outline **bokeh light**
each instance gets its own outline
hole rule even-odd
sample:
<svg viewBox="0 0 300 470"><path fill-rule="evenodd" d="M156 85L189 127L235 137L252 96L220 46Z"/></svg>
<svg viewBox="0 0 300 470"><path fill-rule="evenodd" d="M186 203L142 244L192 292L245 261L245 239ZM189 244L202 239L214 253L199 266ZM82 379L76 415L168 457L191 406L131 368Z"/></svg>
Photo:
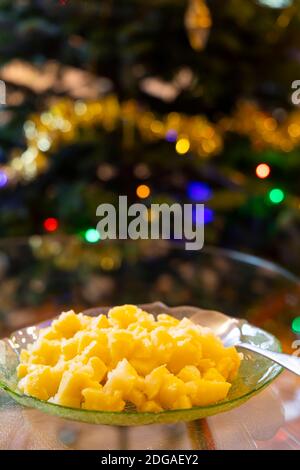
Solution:
<svg viewBox="0 0 300 470"><path fill-rule="evenodd" d="M6 186L8 182L8 178L6 173L4 171L0 171L0 188L4 187Z"/></svg>
<svg viewBox="0 0 300 470"><path fill-rule="evenodd" d="M264 163L260 163L256 168L256 174L258 178L263 179L267 178L270 174L271 170L269 165Z"/></svg>
<svg viewBox="0 0 300 470"><path fill-rule="evenodd" d="M293 320L292 325L292 329L295 333L300 334L300 316L298 317L297 317Z"/></svg>
<svg viewBox="0 0 300 470"><path fill-rule="evenodd" d="M85 240L90 243L97 243L101 238L99 233L96 229L92 228L90 228L85 231L84 236Z"/></svg>
<svg viewBox="0 0 300 470"><path fill-rule="evenodd" d="M47 232L54 232L58 229L59 225L59 223L57 219L52 217L50 218L45 219L43 224L44 228Z"/></svg>
<svg viewBox="0 0 300 470"><path fill-rule="evenodd" d="M176 142L177 138L177 132L175 130L171 129L169 129L166 133L166 140L171 143Z"/></svg>
<svg viewBox="0 0 300 470"><path fill-rule="evenodd" d="M205 201L209 200L212 196L212 190L208 184L200 182L192 182L188 184L187 190L188 196L191 200L198 201Z"/></svg>
<svg viewBox="0 0 300 470"><path fill-rule="evenodd" d="M258 0L258 3L264 6L266 6L272 8L286 8L292 5L293 1L294 0Z"/></svg>
<svg viewBox="0 0 300 470"><path fill-rule="evenodd" d="M206 224L210 223L214 221L214 211L212 209L205 207L204 212L204 223Z"/></svg>
<svg viewBox="0 0 300 470"><path fill-rule="evenodd" d="M139 185L136 190L136 193L139 198L144 199L150 196L151 191L149 187L150 186L144 185Z"/></svg>
<svg viewBox="0 0 300 470"><path fill-rule="evenodd" d="M215 216L214 212L211 208L207 207L205 207L204 210L204 224L208 224L214 221L214 216ZM201 219L198 219L198 215L195 207L193 207L192 218L193 216L193 223L195 223L197 225L202 224L202 216Z"/></svg>
<svg viewBox="0 0 300 470"><path fill-rule="evenodd" d="M268 195L270 200L273 204L280 204L285 198L285 193L279 188L272 188L274 189L270 190Z"/></svg>
<svg viewBox="0 0 300 470"><path fill-rule="evenodd" d="M177 141L176 146L176 151L177 153L182 155L187 153L189 151L190 147L190 143L188 139L186 138L181 138Z"/></svg>

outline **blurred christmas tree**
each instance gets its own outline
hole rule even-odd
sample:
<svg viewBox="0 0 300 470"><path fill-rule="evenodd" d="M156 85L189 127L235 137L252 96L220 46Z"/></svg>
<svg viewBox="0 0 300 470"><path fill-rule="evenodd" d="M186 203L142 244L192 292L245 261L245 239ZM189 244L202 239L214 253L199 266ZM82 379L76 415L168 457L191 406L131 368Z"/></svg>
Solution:
<svg viewBox="0 0 300 470"><path fill-rule="evenodd" d="M0 111L0 181L1 191L0 236L9 236L58 231L82 235L92 242L93 232L86 231L97 224L96 207L103 201L114 202L119 194L127 194L130 201L142 199L147 202L206 202L206 242L251 252L275 259L299 272L300 244L300 201L299 178L300 113L291 102L292 82L300 77L300 13L298 0L188 0L132 0L112 1L0 0L0 34L1 78L7 84L7 106Z"/></svg>

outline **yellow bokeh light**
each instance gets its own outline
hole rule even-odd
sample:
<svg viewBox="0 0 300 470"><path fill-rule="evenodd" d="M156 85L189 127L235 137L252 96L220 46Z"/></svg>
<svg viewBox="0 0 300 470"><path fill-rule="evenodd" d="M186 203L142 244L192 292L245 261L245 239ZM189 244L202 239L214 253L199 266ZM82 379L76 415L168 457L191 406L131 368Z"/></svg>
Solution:
<svg viewBox="0 0 300 470"><path fill-rule="evenodd" d="M100 264L103 270L112 270L114 267L114 263L115 265L113 258L112 258L108 256L105 256L101 259Z"/></svg>
<svg viewBox="0 0 300 470"><path fill-rule="evenodd" d="M163 123L157 120L155 120L151 123L150 127L151 131L156 134L163 134L164 132L164 127Z"/></svg>
<svg viewBox="0 0 300 470"><path fill-rule="evenodd" d="M300 136L300 128L299 124L293 123L289 125L288 130L289 135L293 138L296 138Z"/></svg>
<svg viewBox="0 0 300 470"><path fill-rule="evenodd" d="M266 118L264 122L264 125L267 131L273 132L276 129L277 125L276 120L274 118L268 117L270 118Z"/></svg>
<svg viewBox="0 0 300 470"><path fill-rule="evenodd" d="M184 154L185 154L189 151L190 147L190 143L188 139L186 138L181 138L177 141L176 146L176 152L183 155Z"/></svg>
<svg viewBox="0 0 300 470"><path fill-rule="evenodd" d="M136 193L138 197L142 199L147 198L150 194L151 192L149 186L145 185L139 185L136 190Z"/></svg>

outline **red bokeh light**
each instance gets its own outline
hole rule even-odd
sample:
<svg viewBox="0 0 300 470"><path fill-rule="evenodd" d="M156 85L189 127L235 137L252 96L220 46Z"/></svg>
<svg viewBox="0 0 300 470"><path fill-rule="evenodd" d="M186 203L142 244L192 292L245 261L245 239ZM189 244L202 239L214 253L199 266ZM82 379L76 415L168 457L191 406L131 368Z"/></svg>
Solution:
<svg viewBox="0 0 300 470"><path fill-rule="evenodd" d="M59 225L58 220L55 218L46 218L43 224L44 228L47 232L53 232L57 230Z"/></svg>

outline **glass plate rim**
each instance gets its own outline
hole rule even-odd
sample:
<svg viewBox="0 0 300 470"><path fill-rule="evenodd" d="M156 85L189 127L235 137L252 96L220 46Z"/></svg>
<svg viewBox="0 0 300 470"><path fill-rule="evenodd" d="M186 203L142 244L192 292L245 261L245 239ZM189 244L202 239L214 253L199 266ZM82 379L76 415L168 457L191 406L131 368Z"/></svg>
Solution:
<svg viewBox="0 0 300 470"><path fill-rule="evenodd" d="M239 402L243 403L260 392L274 381L284 370L280 365L276 364L271 377L266 381L262 383L258 383L256 387L240 395L231 399L226 399L209 405L201 406L196 406L184 409L166 410L158 412L154 412L120 411L87 410L78 408L74 408L48 402L25 394L19 393L16 389L12 389L0 380L0 387L10 394L15 401L21 400L30 401L33 407L35 402L37 404L36 409L40 409L45 406L50 409L64 412L63 411L76 413L82 417L95 416L99 417L99 419L111 416L117 419L122 417L127 418L153 418L153 422L157 421L161 418L175 417L180 414L190 412L195 413L207 410L208 415L212 415L214 411L223 406L227 409L223 410L226 411L237 406ZM281 352L281 345L279 340L272 334L263 329L251 324L247 322L255 331L260 332L272 338L275 347L277 351ZM46 321L27 327L28 328L36 327L41 328L53 321L55 317ZM7 340L10 345L10 339L19 332L23 330L21 329L14 331L8 338L3 338L1 341ZM155 302L149 305L159 305L167 309L172 309L172 308L160 302ZM110 307L96 307L82 312L85 313L100 309L106 309ZM187 307L188 306L178 306L174 308ZM43 412L47 413L47 410L42 409ZM72 419L71 416L65 419Z"/></svg>

